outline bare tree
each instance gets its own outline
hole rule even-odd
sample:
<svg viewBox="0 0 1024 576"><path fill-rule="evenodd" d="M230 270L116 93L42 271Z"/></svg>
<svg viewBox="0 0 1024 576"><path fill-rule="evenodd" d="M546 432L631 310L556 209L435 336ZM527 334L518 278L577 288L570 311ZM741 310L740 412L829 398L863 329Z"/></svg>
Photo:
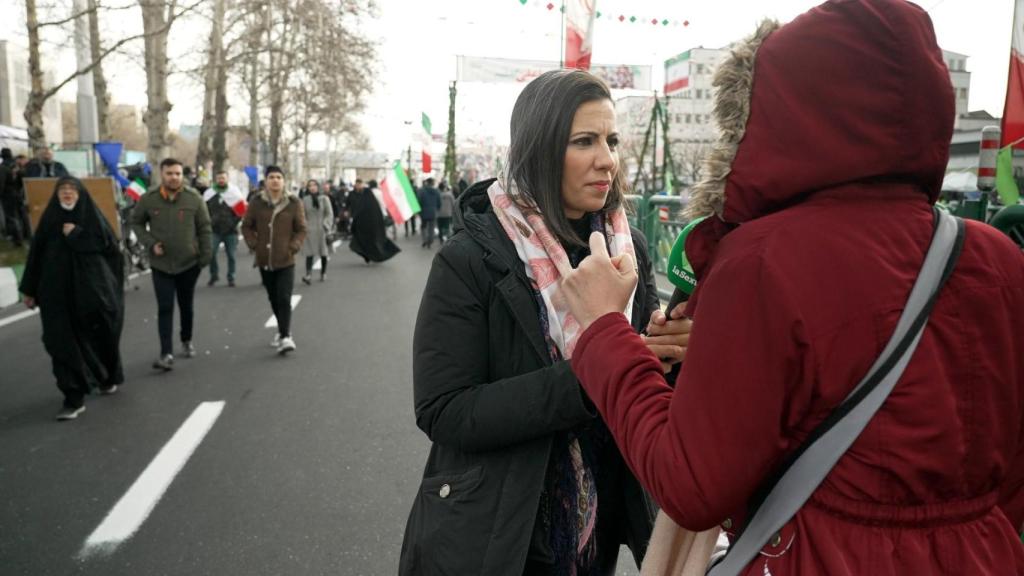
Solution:
<svg viewBox="0 0 1024 576"><path fill-rule="evenodd" d="M688 142L678 141L673 143L672 154L679 173L675 175L686 184L691 185L699 181L701 177L705 158L710 150L710 144L705 141L692 141Z"/></svg>
<svg viewBox="0 0 1024 576"><path fill-rule="evenodd" d="M76 21L77 19L93 15L101 8L91 1L89 7L82 11L74 12L68 17L57 20L43 22L39 20L36 0L25 0L26 8L26 24L28 35L29 69L31 88L23 115L27 123L30 147L35 149L45 145L45 133L42 112L46 102L55 95L66 85L80 76L94 71L105 58L130 42L145 37L146 33L128 36L120 39L104 49L91 47L91 62L83 66L50 87L45 87L40 55L40 31L47 27L59 27ZM97 30L92 36L97 39L99 35ZM124 10L125 6L110 9Z"/></svg>
<svg viewBox="0 0 1024 576"><path fill-rule="evenodd" d="M110 97L102 64L102 49L99 30L99 5L98 0L88 0L88 11L90 46L90 56L95 65L92 73L94 93L96 101L97 121L99 132L99 140L104 141L113 140L109 115Z"/></svg>
<svg viewBox="0 0 1024 576"><path fill-rule="evenodd" d="M166 3L160 0L138 0L142 10L143 26L145 34L145 64L148 104L143 119L149 133L147 149L147 156L152 163L166 157L169 144L168 127L168 115L172 107L168 98L167 87L168 57L167 52L168 32L175 16L176 0Z"/></svg>
<svg viewBox="0 0 1024 576"><path fill-rule="evenodd" d="M217 107L218 95L224 93L224 89L221 85L221 80L226 81L226 76L220 73L224 67L223 58L224 46L223 41L226 0L214 0L214 8L207 52L208 58L204 73L204 85L203 116L198 145L198 151L196 159L197 168L204 166L208 163L213 155L212 145L214 136L218 131L227 128L222 126L217 126ZM220 167L214 167L216 171Z"/></svg>

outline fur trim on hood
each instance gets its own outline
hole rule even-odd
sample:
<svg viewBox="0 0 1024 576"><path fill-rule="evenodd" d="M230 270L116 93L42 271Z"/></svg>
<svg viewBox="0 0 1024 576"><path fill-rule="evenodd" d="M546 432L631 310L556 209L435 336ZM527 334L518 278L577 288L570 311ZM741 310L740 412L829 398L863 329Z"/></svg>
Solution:
<svg viewBox="0 0 1024 576"><path fill-rule="evenodd" d="M755 33L731 47L731 54L718 67L711 84L717 89L714 114L721 135L704 161L703 178L692 189L690 199L685 211L686 218L691 219L714 214L721 218L724 210L726 180L744 135L750 112L753 80L756 54L760 46L768 36L781 26L776 20L765 19L759 26Z"/></svg>

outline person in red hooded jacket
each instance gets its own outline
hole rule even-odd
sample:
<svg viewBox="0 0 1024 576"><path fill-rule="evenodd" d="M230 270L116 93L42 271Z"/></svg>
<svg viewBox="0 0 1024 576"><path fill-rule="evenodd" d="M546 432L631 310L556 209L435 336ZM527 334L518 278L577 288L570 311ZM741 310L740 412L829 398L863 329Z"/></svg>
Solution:
<svg viewBox="0 0 1024 576"><path fill-rule="evenodd" d="M591 255L561 286L575 316L585 329L572 360L573 370L609 426L631 469L672 519L690 531L720 526L732 536L744 528L744 513L757 488L859 382L891 336L934 233L933 208L946 166L954 116L954 99L949 76L926 11L903 0L831 0L782 26L766 21L750 39L737 45L716 73L716 114L722 137L708 161L708 174L691 196L690 215L710 215L688 238L686 250L701 282L685 310L693 322L686 357L674 390L664 383L659 365L619 312L636 279L631 263ZM1024 301L1024 252L990 226L968 220L962 253L932 312L920 344L891 395L813 495L747 567L744 574L805 575L1024 574L1024 548L1018 535L1024 519L1024 360L1018 333Z"/></svg>

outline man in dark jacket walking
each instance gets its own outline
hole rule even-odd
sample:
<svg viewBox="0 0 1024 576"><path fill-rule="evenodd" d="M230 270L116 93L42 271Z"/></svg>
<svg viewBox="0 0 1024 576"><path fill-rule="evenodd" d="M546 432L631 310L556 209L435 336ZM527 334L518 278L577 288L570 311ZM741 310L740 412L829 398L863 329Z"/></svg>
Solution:
<svg viewBox="0 0 1024 576"><path fill-rule="evenodd" d="M303 245L307 232L303 202L296 196L290 195L286 190L283 170L276 166L267 166L265 174L266 187L250 205L242 224L242 232L249 249L255 252L254 266L259 267L261 278L278 325L278 331L270 344L277 349L279 354L284 355L297 349L290 330L291 312L291 297L294 285L294 258Z"/></svg>
<svg viewBox="0 0 1024 576"><path fill-rule="evenodd" d="M54 155L52 149L44 146L38 149L36 159L29 163L24 172L24 177L32 178L43 177L56 178L68 176L69 172L63 164L54 160Z"/></svg>
<svg viewBox="0 0 1024 576"><path fill-rule="evenodd" d="M441 195L438 189L434 187L435 181L433 178L428 178L424 181L424 185L420 190L419 199L421 206L421 210L420 214L422 229L422 247L428 248L432 248L435 232L435 226L438 212L441 207Z"/></svg>
<svg viewBox="0 0 1024 576"><path fill-rule="evenodd" d="M160 162L162 185L142 196L132 213L132 229L150 253L153 283L158 303L158 325L161 347L160 357L152 364L155 369L166 371L173 369L172 339L174 303L177 296L181 320L180 336L185 357L192 358L196 353L192 341L194 291L201 269L209 263L212 252L210 216L206 205L197 191L184 185L182 163L170 157Z"/></svg>
<svg viewBox="0 0 1024 576"><path fill-rule="evenodd" d="M212 287L219 279L219 270L217 258L219 247L223 242L228 265L227 280L229 287L235 287L236 262L235 257L238 241L238 228L241 218L229 202L225 200L224 195L229 190L228 173L222 169L216 175L214 184L204 195L210 215L212 228L212 253L209 267L210 275L207 285ZM240 191L237 196L242 197Z"/></svg>

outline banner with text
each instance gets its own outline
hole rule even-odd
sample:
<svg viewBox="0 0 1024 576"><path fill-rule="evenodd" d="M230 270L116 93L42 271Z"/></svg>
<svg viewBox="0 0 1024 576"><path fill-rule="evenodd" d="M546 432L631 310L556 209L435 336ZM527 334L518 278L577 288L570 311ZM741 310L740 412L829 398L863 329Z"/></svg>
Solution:
<svg viewBox="0 0 1024 576"><path fill-rule="evenodd" d="M466 56L458 56L458 80L464 82L513 83L526 83L543 73L560 67L558 62L547 61L507 59ZM590 66L590 72L601 78L613 89L627 89L650 90L652 82L652 67L648 65L611 65L595 64Z"/></svg>

